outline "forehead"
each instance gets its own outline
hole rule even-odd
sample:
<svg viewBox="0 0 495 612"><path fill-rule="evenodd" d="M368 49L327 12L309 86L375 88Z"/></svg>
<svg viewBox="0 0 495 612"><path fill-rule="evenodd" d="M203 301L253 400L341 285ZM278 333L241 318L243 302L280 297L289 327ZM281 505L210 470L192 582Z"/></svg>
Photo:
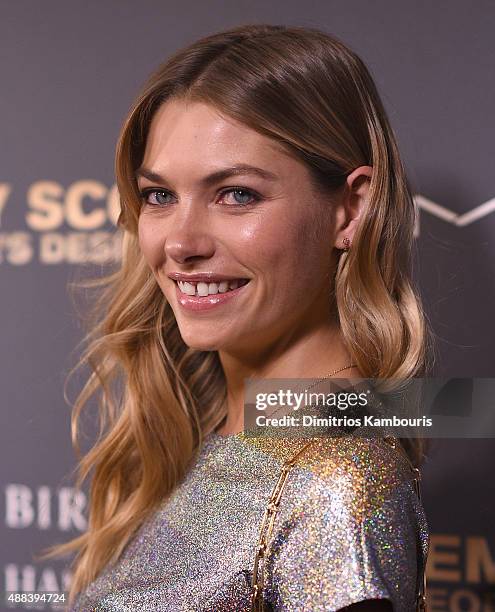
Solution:
<svg viewBox="0 0 495 612"><path fill-rule="evenodd" d="M160 107L153 116L148 135L143 162L143 166L157 170L174 167L187 162L188 166L199 164L204 167L214 167L237 162L252 163L269 166L275 170L298 162L289 156L282 144L265 136L233 119L222 114L212 106L202 103L175 99L167 102Z"/></svg>

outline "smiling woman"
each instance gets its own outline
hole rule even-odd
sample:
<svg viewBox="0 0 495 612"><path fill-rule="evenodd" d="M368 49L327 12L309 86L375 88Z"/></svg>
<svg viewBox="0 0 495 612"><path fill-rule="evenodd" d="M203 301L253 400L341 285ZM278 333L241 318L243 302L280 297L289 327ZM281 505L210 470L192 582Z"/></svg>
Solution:
<svg viewBox="0 0 495 612"><path fill-rule="evenodd" d="M75 403L73 429L76 443L80 411L94 392L101 390L101 437L80 463L78 485L94 470L90 492L88 532L55 550L59 554L77 550L71 587L71 610L295 610L390 609L406 612L424 604L423 576L429 533L416 485L423 450L417 441L337 437L322 438L251 436L243 429L246 378L328 378L345 371L348 378L410 378L427 373L430 355L429 332L411 276L414 206L396 143L374 83L362 61L337 39L317 29L250 24L208 36L177 52L151 76L126 119L117 145L116 171L121 203L119 226L123 233L122 267L97 283L105 288L95 307L95 320L81 364L89 364L94 372ZM122 381L124 392L118 400L112 385Z"/></svg>
<svg viewBox="0 0 495 612"><path fill-rule="evenodd" d="M317 340L314 334L301 331L303 307L323 334L334 333L327 315L328 270L332 267L338 241L335 217L359 213L356 206L347 212L343 204L329 213L331 197L320 192L312 183L308 169L273 140L219 113L212 105L178 99L162 105L151 121L142 166L150 170L138 169L138 185L142 201L138 225L140 249L174 313L183 341L197 349L220 350L224 370L229 369L228 379L237 384L246 373L244 363L249 354L269 347L267 333L269 328L274 342L288 334L313 337L312 350L328 342L328 337ZM241 278L250 282L219 297L206 297L217 293L219 274L226 281L238 284ZM328 370L339 356L334 353L313 365L310 374ZM215 317L222 316L223 325L218 327L218 319L198 317L197 312L215 313ZM367 168L359 168L352 178L367 176ZM229 313L217 311L229 299ZM182 287L168 278L171 274L185 283ZM278 360L281 373L289 368ZM294 248L298 243L305 248Z"/></svg>

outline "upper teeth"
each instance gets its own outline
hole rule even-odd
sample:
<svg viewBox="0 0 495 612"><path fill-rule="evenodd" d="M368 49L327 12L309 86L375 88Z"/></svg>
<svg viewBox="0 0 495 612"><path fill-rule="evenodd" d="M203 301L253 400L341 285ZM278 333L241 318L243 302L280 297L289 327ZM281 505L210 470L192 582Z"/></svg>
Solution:
<svg viewBox="0 0 495 612"><path fill-rule="evenodd" d="M213 294L222 293L238 288L241 279L234 279L232 280L228 280L218 283L212 282L208 283L204 282L193 282L177 281L180 290L184 293L192 296L196 295L201 296L205 296Z"/></svg>

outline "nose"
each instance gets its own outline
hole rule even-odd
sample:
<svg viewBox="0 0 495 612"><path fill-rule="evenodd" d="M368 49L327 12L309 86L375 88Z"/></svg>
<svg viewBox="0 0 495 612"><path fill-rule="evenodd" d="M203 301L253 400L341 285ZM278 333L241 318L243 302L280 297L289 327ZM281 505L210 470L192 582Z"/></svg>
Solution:
<svg viewBox="0 0 495 612"><path fill-rule="evenodd" d="M209 258L214 254L215 248L215 242L210 230L210 224L208 218L208 211L201 206L201 203L183 202L178 208L177 212L171 220L170 230L167 234L164 246L166 257L172 259L176 262L182 264L186 263L196 258Z"/></svg>

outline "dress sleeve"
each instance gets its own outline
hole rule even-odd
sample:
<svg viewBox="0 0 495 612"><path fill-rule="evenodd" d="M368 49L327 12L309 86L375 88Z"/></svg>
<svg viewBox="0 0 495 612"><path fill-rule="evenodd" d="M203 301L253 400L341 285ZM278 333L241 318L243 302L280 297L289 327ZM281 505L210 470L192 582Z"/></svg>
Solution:
<svg viewBox="0 0 495 612"><path fill-rule="evenodd" d="M390 601L397 612L414 612L418 574L422 570L423 558L427 544L427 528L422 506L418 499L411 480L391 484L372 475L353 470L327 479L309 475L299 476L291 486L290 512L282 513L273 532L267 566L269 590L266 595L273 603L273 609L282 611L305 610L330 612L367 599L384 598Z"/></svg>

